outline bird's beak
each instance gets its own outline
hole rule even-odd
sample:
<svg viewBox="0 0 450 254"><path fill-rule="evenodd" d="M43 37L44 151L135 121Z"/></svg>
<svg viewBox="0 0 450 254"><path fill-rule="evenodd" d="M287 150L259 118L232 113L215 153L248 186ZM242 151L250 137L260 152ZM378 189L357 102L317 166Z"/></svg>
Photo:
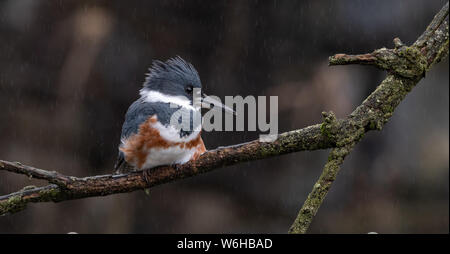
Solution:
<svg viewBox="0 0 450 254"><path fill-rule="evenodd" d="M231 114L236 115L236 112L231 108L223 104L219 101L211 97L210 97L203 93L201 97L202 97L201 106L202 108L211 109L216 109L220 110L224 109L226 113L230 113Z"/></svg>

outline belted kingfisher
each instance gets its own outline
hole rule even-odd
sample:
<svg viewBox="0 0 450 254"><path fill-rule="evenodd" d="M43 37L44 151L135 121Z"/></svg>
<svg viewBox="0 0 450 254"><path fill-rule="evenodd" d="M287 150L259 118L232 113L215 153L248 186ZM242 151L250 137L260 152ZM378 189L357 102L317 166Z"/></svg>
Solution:
<svg viewBox="0 0 450 254"><path fill-rule="evenodd" d="M232 112L230 108L201 94L200 90L202 86L198 73L192 65L178 56L163 62L157 60L153 62L139 95L142 96L129 106L122 129L118 159L115 165L116 173L126 172L125 162L140 170L152 168L157 166L182 164L197 158L207 150L201 137L201 121L194 121L196 115L201 117L201 107L196 107L194 101L196 97L201 98L203 107L210 108L211 104ZM188 126L181 127L174 119L174 113L180 113L184 116L189 116Z"/></svg>

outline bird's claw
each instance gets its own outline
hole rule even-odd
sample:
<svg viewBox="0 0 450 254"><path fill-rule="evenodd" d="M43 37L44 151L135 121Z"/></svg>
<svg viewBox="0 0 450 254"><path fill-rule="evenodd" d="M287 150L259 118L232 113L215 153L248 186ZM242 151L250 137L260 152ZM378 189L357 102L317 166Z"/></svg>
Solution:
<svg viewBox="0 0 450 254"><path fill-rule="evenodd" d="M182 166L181 164L172 164L171 167L172 167L177 171L181 170Z"/></svg>
<svg viewBox="0 0 450 254"><path fill-rule="evenodd" d="M149 175L148 170L143 170L142 172L143 178L146 183L147 186L150 185L150 179Z"/></svg>

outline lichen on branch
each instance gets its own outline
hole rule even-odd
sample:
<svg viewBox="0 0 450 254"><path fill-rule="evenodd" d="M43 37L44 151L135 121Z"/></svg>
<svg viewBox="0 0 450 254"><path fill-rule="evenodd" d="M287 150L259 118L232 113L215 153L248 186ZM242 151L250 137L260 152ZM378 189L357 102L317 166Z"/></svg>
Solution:
<svg viewBox="0 0 450 254"><path fill-rule="evenodd" d="M448 19L449 7L447 2L434 18L425 31L412 46L405 46L398 37L393 39L395 49L383 48L368 54L356 55L337 54L329 58L330 65L360 64L373 65L389 72L387 76L371 95L358 107L354 110L346 120L338 125L333 113L324 113L324 123L320 126L323 134L336 140L336 147L330 153L328 161L324 167L323 172L305 201L288 233L306 233L313 219L334 181L342 163L351 150L359 141L368 130L381 130L392 116L395 109L416 84L424 77L426 72L435 64L448 55L449 35Z"/></svg>

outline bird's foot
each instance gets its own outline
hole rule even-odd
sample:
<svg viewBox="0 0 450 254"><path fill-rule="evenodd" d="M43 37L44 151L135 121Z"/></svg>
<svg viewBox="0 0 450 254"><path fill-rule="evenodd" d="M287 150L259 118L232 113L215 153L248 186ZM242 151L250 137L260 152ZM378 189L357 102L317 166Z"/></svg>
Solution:
<svg viewBox="0 0 450 254"><path fill-rule="evenodd" d="M181 170L182 166L182 164L172 164L171 167L172 167L177 171Z"/></svg>
<svg viewBox="0 0 450 254"><path fill-rule="evenodd" d="M144 169L142 172L143 178L146 183L147 186L150 185L150 178L149 174L148 169Z"/></svg>

